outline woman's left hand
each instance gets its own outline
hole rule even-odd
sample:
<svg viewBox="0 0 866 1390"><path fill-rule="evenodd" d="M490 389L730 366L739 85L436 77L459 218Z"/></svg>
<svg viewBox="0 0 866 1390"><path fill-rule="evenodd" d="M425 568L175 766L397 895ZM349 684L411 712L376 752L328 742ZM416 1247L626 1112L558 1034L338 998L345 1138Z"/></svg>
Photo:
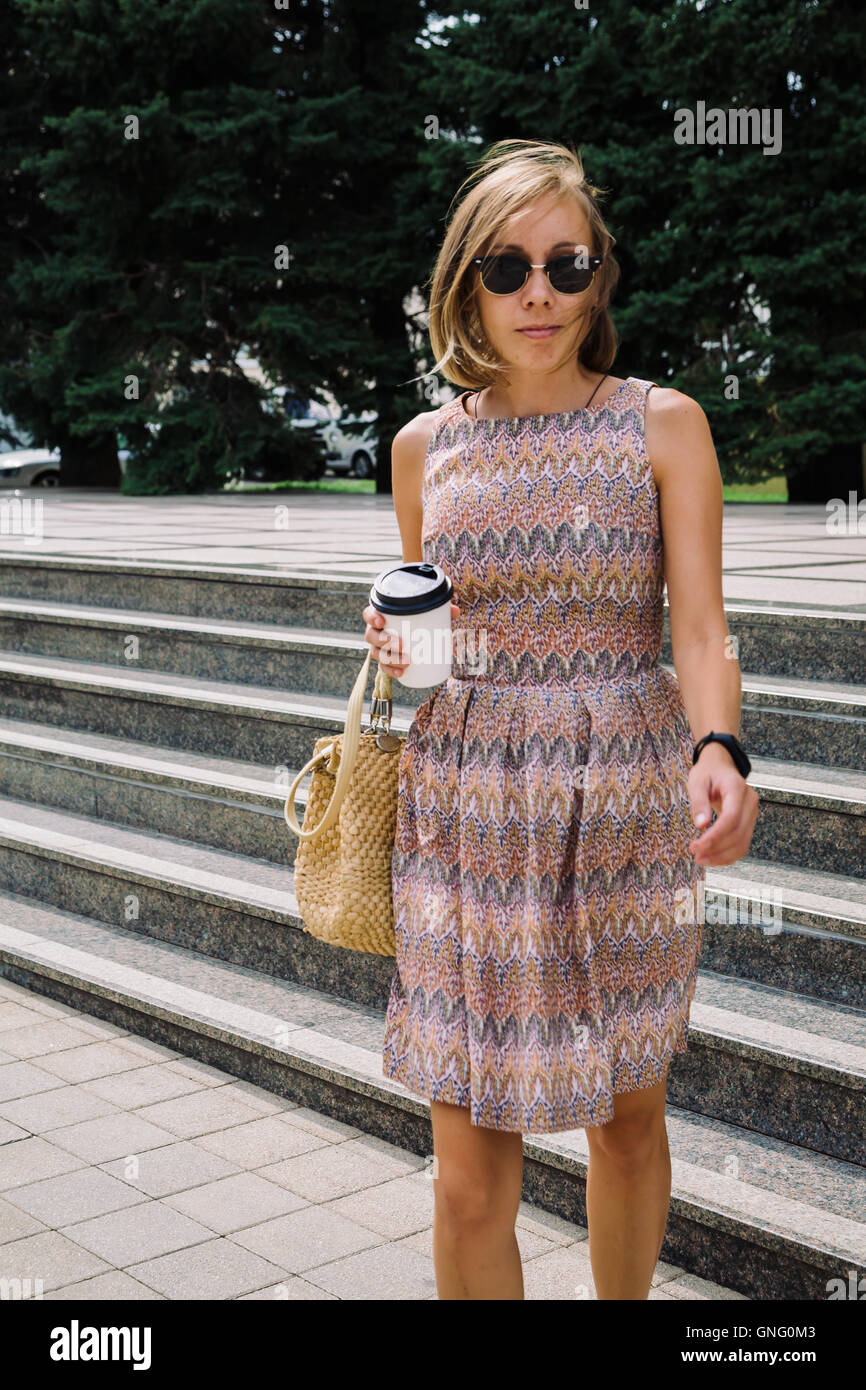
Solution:
<svg viewBox="0 0 866 1390"><path fill-rule="evenodd" d="M689 774L688 787L693 819L700 830L688 845L697 863L708 865L727 865L735 863L748 853L757 818L760 800L756 792L741 775L723 744L706 744ZM716 811L717 819L711 823L711 811Z"/></svg>

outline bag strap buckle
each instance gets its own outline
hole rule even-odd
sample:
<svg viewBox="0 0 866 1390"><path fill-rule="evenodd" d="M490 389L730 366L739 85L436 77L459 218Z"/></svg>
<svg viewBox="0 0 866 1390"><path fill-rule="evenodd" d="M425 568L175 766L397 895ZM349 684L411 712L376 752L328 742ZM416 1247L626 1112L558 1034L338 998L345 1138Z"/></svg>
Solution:
<svg viewBox="0 0 866 1390"><path fill-rule="evenodd" d="M370 720L366 732L381 732L390 733L393 703L392 698L392 679L378 666L370 706Z"/></svg>

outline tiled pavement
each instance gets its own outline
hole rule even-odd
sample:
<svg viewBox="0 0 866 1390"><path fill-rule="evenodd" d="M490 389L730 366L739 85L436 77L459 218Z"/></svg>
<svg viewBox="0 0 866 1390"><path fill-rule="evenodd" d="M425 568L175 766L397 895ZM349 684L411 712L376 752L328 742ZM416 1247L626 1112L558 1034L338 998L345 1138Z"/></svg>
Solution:
<svg viewBox="0 0 866 1390"><path fill-rule="evenodd" d="M422 1158L66 1005L0 979L0 1279L30 1281L30 1293L48 1299L318 1299L427 1300L436 1298L432 1245L433 1190L428 1163ZM586 1230L523 1203L516 1223L527 1300L595 1299ZM649 1299L742 1300L744 1296L659 1262Z"/></svg>
<svg viewBox="0 0 866 1390"><path fill-rule="evenodd" d="M11 490L0 490L1 549L26 554L55 554L94 559L124 558L152 564L237 566L261 572L326 573L331 577L370 581L383 569L401 561L400 537L391 496L384 494L231 491L194 497L128 497L106 490L28 489ZM789 607L830 607L854 613L866 613L866 538L857 531L856 508L843 526L831 508L831 498L826 505L725 504L723 534L723 589L725 602L779 603Z"/></svg>

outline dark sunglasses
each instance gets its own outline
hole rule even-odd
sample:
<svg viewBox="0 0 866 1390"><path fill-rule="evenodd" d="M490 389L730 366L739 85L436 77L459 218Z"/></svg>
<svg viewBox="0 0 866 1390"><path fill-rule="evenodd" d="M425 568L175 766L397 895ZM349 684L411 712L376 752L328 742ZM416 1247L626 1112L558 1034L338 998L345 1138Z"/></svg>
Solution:
<svg viewBox="0 0 866 1390"><path fill-rule="evenodd" d="M474 257L471 263L478 265L483 286L492 294L501 295L514 294L524 286L532 268L544 268L552 289L563 294L577 294L587 289L592 282L595 273L604 261L604 256L586 256L587 265L575 265L578 257L569 255L559 256L542 265L536 265L517 255L504 253L483 257Z"/></svg>

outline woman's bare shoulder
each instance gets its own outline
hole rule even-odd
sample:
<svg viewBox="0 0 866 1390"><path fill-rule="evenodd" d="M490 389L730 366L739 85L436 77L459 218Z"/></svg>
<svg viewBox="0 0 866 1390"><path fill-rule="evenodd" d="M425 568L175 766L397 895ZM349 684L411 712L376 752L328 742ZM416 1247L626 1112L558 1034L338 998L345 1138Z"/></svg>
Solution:
<svg viewBox="0 0 866 1390"><path fill-rule="evenodd" d="M691 397L676 389L653 384L653 389L647 392L646 403L647 418L668 419L677 414L682 418L697 418L705 413L699 403Z"/></svg>
<svg viewBox="0 0 866 1390"><path fill-rule="evenodd" d="M392 447L392 464L423 464L432 434L441 418L446 406L441 406L433 410L420 412L404 424L395 434Z"/></svg>
<svg viewBox="0 0 866 1390"><path fill-rule="evenodd" d="M424 470L429 443L444 408L434 410L421 412L405 423L394 437L392 447L392 465L391 476L393 500L401 536L404 564L423 557L423 505L422 501Z"/></svg>
<svg viewBox="0 0 866 1390"><path fill-rule="evenodd" d="M677 478L694 473L700 463L718 470L709 423L700 402L674 388L655 386L646 396L645 441L656 482L661 485L668 478Z"/></svg>

